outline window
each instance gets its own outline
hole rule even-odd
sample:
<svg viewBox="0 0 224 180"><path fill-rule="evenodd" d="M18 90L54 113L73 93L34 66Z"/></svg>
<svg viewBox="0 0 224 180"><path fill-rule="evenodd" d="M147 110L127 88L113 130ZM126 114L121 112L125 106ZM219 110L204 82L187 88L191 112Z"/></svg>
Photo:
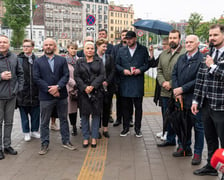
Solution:
<svg viewBox="0 0 224 180"><path fill-rule="evenodd" d="M113 34L111 34L111 38L115 37L113 35Z"/></svg>

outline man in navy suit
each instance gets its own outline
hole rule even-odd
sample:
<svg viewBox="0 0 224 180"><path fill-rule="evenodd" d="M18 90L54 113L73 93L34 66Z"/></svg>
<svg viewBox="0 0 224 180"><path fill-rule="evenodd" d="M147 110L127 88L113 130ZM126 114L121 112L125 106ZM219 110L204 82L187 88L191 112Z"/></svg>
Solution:
<svg viewBox="0 0 224 180"><path fill-rule="evenodd" d="M70 150L74 150L75 148L70 142L68 121L67 118L68 108L67 110L68 104L67 99L68 93L67 95L66 85L69 79L69 72L67 63L65 58L54 54L57 46L56 47L56 43L52 38L47 38L44 42L43 48L44 52L44 55L37 59L34 64L34 72L33 76L35 81L39 88L40 111L41 113L41 149L39 153L40 155L44 155L48 152L49 140L49 125L51 114L55 106L57 109L58 115L60 122L60 129L62 140L62 146Z"/></svg>
<svg viewBox="0 0 224 180"><path fill-rule="evenodd" d="M149 69L149 57L148 52L146 47L141 45L137 41L136 33L133 31L127 31L126 36L127 46L119 48L116 58L116 67L118 72L120 76L120 85L119 92L121 96L121 101L123 116L123 130L120 134L120 136L127 136L130 132L129 133L130 118L132 115L132 111L133 105L135 109L135 129L136 137L142 137L141 129L142 113L142 104L144 93L144 72Z"/></svg>

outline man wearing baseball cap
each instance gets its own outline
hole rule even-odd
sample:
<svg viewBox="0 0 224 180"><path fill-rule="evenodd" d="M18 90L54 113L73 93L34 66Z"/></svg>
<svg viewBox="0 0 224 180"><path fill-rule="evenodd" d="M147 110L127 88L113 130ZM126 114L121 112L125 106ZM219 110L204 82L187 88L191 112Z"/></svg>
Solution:
<svg viewBox="0 0 224 180"><path fill-rule="evenodd" d="M141 129L142 113L142 104L144 93L144 72L148 70L149 66L149 57L148 52L146 47L141 45L137 41L136 33L133 31L128 31L125 37L128 45L120 48L116 57L116 67L120 77L120 87L119 92L121 96L121 103L123 115L123 130L120 134L121 137L126 136L130 133L129 131L130 117L133 115L131 110L134 105L135 111L135 129L136 137L142 137Z"/></svg>

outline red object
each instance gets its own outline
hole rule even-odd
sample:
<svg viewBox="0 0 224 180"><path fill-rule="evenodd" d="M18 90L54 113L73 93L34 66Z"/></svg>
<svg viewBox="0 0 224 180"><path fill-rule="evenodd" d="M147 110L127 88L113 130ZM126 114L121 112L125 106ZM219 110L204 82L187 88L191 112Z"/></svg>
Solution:
<svg viewBox="0 0 224 180"><path fill-rule="evenodd" d="M210 162L212 166L212 167L221 172L224 173L224 149L220 149L222 148L218 149L217 149L213 155L211 159L211 162Z"/></svg>
<svg viewBox="0 0 224 180"><path fill-rule="evenodd" d="M208 52L209 52L209 48L208 47L204 47L200 49L200 52L204 54Z"/></svg>
<svg viewBox="0 0 224 180"><path fill-rule="evenodd" d="M87 25L91 26L95 24L96 20L94 16L92 15L88 15L86 19L86 21Z"/></svg>

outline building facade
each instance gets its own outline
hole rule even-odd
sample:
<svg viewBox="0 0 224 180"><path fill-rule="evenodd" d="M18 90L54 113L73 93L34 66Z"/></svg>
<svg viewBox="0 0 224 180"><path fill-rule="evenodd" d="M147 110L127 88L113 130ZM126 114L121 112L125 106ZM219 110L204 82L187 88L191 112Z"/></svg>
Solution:
<svg viewBox="0 0 224 180"><path fill-rule="evenodd" d="M125 7L121 5L115 5L114 2L111 2L109 6L109 23L108 32L109 42L113 44L116 44L120 42L120 35L121 31L125 29L130 30L134 30L134 27L131 25L134 24L134 14L133 5L132 5Z"/></svg>
<svg viewBox="0 0 224 180"><path fill-rule="evenodd" d="M43 25L45 30L45 35L43 36L47 38L51 38L55 39L59 47L66 47L69 42L75 42L78 44L80 44L82 40L82 5L79 1L71 0L38 0L36 1L37 7L37 8L34 13L33 22L34 25Z"/></svg>
<svg viewBox="0 0 224 180"><path fill-rule="evenodd" d="M83 30L83 40L84 40L86 36L91 36L96 40L98 37L98 32L100 29L104 29L108 30L108 1L106 0L83 0L81 1L83 6L82 12L83 18L82 22ZM91 15L95 17L95 21L94 25L90 25L90 27L87 23L87 20L86 20L89 15Z"/></svg>

